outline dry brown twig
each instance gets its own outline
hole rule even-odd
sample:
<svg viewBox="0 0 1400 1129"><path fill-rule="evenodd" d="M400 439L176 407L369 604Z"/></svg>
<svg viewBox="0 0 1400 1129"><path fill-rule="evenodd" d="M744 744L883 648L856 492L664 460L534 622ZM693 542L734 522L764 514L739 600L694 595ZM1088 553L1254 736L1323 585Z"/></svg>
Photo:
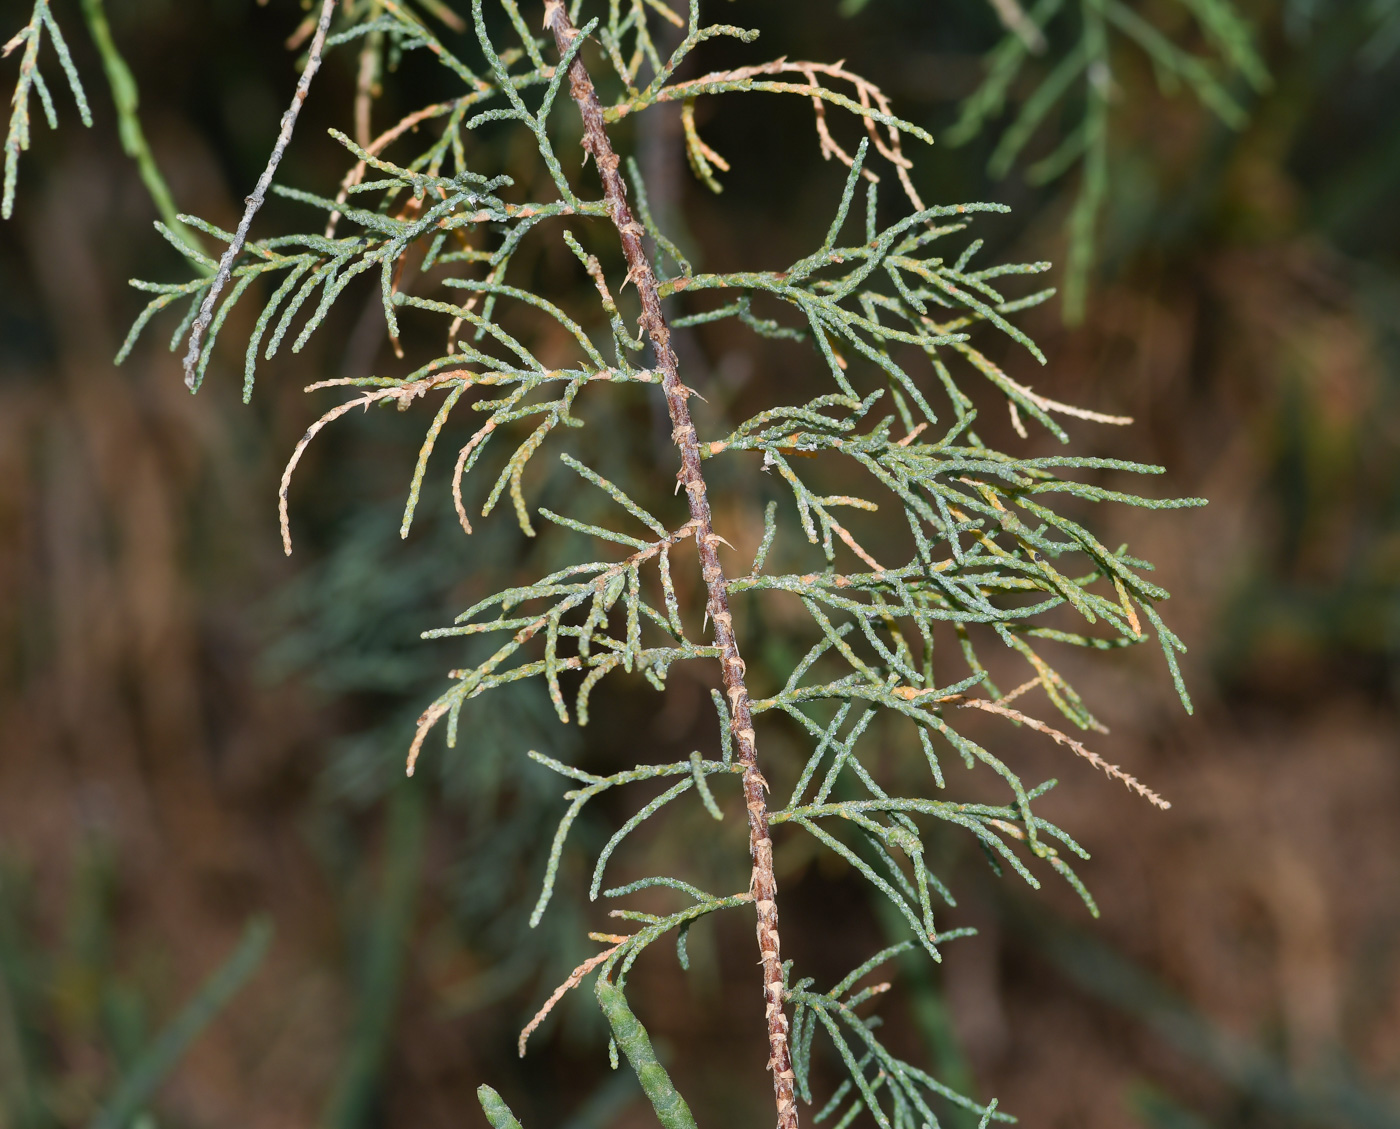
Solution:
<svg viewBox="0 0 1400 1129"><path fill-rule="evenodd" d="M517 1045L519 1056L524 1058L528 1038L541 1024L567 992L578 986L586 975L608 959L621 945L632 938L626 936L606 935L616 938L616 942L608 948L579 964L573 971L554 991L544 1004L520 1032Z"/></svg>
<svg viewBox="0 0 1400 1129"><path fill-rule="evenodd" d="M1000 704L1005 705L1015 700L1038 685L1041 685L1041 679L1037 677L1029 680L1018 686L1006 694L997 699Z"/></svg>
<svg viewBox="0 0 1400 1129"><path fill-rule="evenodd" d="M1006 704L1044 681L1038 677L1020 685L998 701L959 694L939 696L933 700L939 703L950 703L960 708L974 708L1002 716L1049 736L1059 744L1064 745L1112 778L1119 781L1163 810L1169 809L1171 804L1157 793L1117 766L1110 763L1069 735L1023 712L1009 708ZM939 692L935 689L900 686L893 691L895 695L907 701L914 701Z"/></svg>
<svg viewBox="0 0 1400 1129"><path fill-rule="evenodd" d="M877 85L845 68L842 62L828 64L810 61L790 61L785 56L767 63L715 72L662 88L650 99L621 104L607 111L608 120L616 120L655 102L690 99L702 93L707 85L733 83L782 74L801 74L807 83L767 82L760 88L769 93L788 93L811 97L822 156L828 159L834 156L849 168L854 166L854 158L832 136L826 122L824 97L833 93L819 81L818 75L850 83L854 87L858 105L893 118L890 100ZM898 128L888 124L882 137L879 123L872 117L861 115L874 149L893 165L906 196L917 211L925 207L908 174L913 163L903 154ZM721 167L726 166L706 145L706 157ZM877 183L880 177L869 169L862 169L863 177Z"/></svg>
<svg viewBox="0 0 1400 1129"><path fill-rule="evenodd" d="M1117 766L1106 761L1100 756L1067 734L1031 716L988 699L956 695L938 700L952 702L960 708L974 708L1005 717L1051 737L1057 743L1067 747L1111 778L1118 780L1159 808L1165 810L1171 808L1171 803ZM1039 683L1039 678L1026 686Z"/></svg>
<svg viewBox="0 0 1400 1129"><path fill-rule="evenodd" d="M868 565L877 573L883 573L887 570L874 559L841 524L828 517L831 527L841 539L862 561Z"/></svg>
<svg viewBox="0 0 1400 1129"><path fill-rule="evenodd" d="M304 452L317 433L330 423L357 407L367 409L371 404L391 399L405 405L435 387L449 381L462 380L464 373L455 372L439 373L420 380L387 388L369 390L354 399L345 402L326 412L309 427L297 444L284 470L279 486L279 521L285 555L291 555L292 547L290 531L288 493L293 474ZM341 378L317 382L307 387L306 391L352 383L354 378Z"/></svg>

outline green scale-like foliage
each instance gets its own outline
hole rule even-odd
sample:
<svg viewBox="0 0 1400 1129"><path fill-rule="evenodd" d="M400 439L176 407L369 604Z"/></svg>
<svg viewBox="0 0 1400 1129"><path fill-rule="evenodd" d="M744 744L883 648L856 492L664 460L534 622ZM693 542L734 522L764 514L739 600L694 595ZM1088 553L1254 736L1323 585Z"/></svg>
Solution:
<svg viewBox="0 0 1400 1129"><path fill-rule="evenodd" d="M703 24L693 2L679 47L663 53L654 21L680 19L658 0L614 1L585 24L577 0L571 12L611 71L606 119L615 122L665 102L681 102L690 162L707 182L724 163L694 130L695 98L768 92L817 100L821 147L850 171L822 244L783 272L705 273L655 225L636 164L629 165L636 212L656 250L657 280L673 328L727 320L807 352L794 403L771 405L699 444L707 467L736 459L791 493L791 505L769 504L762 541L746 572L727 581L740 612L765 600L797 601L807 620L791 636L802 657L791 669L765 672L776 691L751 703L763 726L785 726L811 748L791 795L768 816L778 835L805 834L850 863L906 920L912 939L874 956L825 993L803 978L787 980L796 1088L807 1103L817 1097L817 1033L847 1075L815 1117L843 1127L865 1109L881 1127L937 1124L930 1095L1003 1119L891 1053L859 1007L885 987L858 984L893 954L917 944L933 959L966 930L938 928L934 906L955 901L928 863L930 833L942 823L972 835L995 868L1009 867L1033 887L1052 869L1094 906L1066 857L1088 855L1035 809L1053 780L1028 785L997 753L962 732L966 709L990 713L1043 734L1165 807L1160 798L1063 731L1009 703L1037 687L1073 729L1102 729L1085 702L1042 653L1054 645L1110 650L1156 637L1187 708L1175 655L1184 648L1157 611L1168 592L1146 578L1150 565L1104 543L1056 504L1059 496L1160 508L1199 504L1197 499L1157 501L1105 489L1078 476L1101 470L1156 475L1161 467L1075 456L1018 458L987 446L975 430L974 396L1002 398L1021 435L1029 421L1067 443L1057 417L1127 422L1053 401L1016 380L973 341L978 332L1002 333L1039 363L1045 359L1011 318L1053 293L1009 291L1048 263L981 266L969 226L1005 208L989 203L924 206L902 144L928 135L893 115L878 88L836 66L786 61L675 79L690 51L718 36L752 40L742 28ZM588 723L590 695L603 678L640 675L661 691L674 664L716 661L697 592L673 581L672 560L696 535L681 498L638 502L647 483L616 483L566 450L595 397L658 395L661 378L619 301L627 282L600 265L619 261L607 208L555 146L568 105L567 63L533 34L513 0L501 3L515 45L499 48L478 0L472 12L479 61L464 61L405 2L366 0L341 12L326 46L397 55L425 50L461 84L462 94L420 110L366 145L334 132L352 163L336 194L273 187L316 214L314 230L249 241L237 257L196 365L201 378L232 307L257 295L262 307L245 348L245 388L250 393L259 359L301 348L360 274L377 281L389 337L397 343L409 312L442 318L443 351L400 375L319 382L357 390L308 429L282 480L283 533L291 550L288 489L298 457L320 429L356 407L436 399L401 521L407 536L436 444L461 428L450 484L462 525L471 532L466 498L480 477L484 517L508 495L521 532L533 537L542 518L578 549L572 564L484 597L429 637L486 636L488 644L423 713L410 753L409 770L439 724L454 745L463 705L503 685L540 679L561 723ZM752 905L750 893L715 895L674 874L604 889L605 867L630 834L690 793L717 820L738 797L726 701L717 691L718 751L599 775L536 752L533 759L571 782L531 924L547 911L569 830L590 798L642 781L667 784L620 825L597 857L589 897L621 900L660 886L688 903L667 915L621 906L612 915L635 926L570 979L591 975L614 1038L667 1127L694 1123L623 994L630 969L652 942L673 934L682 964L690 924L712 913ZM507 278L525 240L562 240L597 303L557 302ZM171 340L186 338L217 264L166 225L160 228L197 271L188 282L134 284L155 296L134 325L122 356L159 311L184 308ZM532 199L501 171L473 166L499 150L476 142L482 126L527 130L541 162L545 198ZM908 726L903 746L928 765L927 786L910 795L887 790L868 761L877 717ZM531 503L529 470L537 458L559 459L595 493L598 504L571 516ZM1002 778L1004 803L968 803L954 799L946 755ZM844 509L880 514L881 544L906 546L891 566L880 565L837 516ZM1025 667L1026 683L1006 693L992 683L982 656L999 646ZM826 112L849 114L866 136L849 152L829 130ZM497 1093L483 1087L482 1104L494 1126L518 1124ZM194 216L180 221L227 245L233 235ZM408 286L403 261L421 250L421 266ZM880 199L892 169L900 200ZM847 492L824 492L833 466ZM881 207L904 209L895 222L880 224ZM390 160L416 136L428 145Z"/></svg>

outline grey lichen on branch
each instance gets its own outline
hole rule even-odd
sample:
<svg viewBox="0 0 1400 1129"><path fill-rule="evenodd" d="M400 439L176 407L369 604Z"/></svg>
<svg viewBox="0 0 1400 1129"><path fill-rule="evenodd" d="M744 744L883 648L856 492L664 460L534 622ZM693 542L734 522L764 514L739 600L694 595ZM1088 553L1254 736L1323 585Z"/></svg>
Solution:
<svg viewBox="0 0 1400 1129"><path fill-rule="evenodd" d="M678 479L686 492L700 561L729 710L730 729L743 770L743 786L748 814L752 867L750 888L756 911L769 1051L779 1129L795 1129L798 1122L784 993L772 848L765 793L767 784L759 770L743 660L740 654L728 600L727 581L716 550L721 539L714 531L698 440L686 401L691 393L681 382L669 326L661 309L657 281L643 244L644 228L633 218L620 169L621 161L607 135L603 109L582 59L576 53L568 74L571 95L580 112L584 127L583 147L594 159L604 187L605 199L642 306L641 322L653 346L672 425L672 436L683 461ZM545 25L552 33L561 56L568 56L578 34L561 0L545 0Z"/></svg>
<svg viewBox="0 0 1400 1129"><path fill-rule="evenodd" d="M288 109L283 114L277 139L268 161L253 191L245 200L245 209L233 238L221 256L217 270L190 331L188 346L183 362L186 386L192 391L196 390L199 380L198 372L203 336L213 318L216 303L244 246L252 221L261 207L292 136L299 113L320 64L322 53L337 0L324 0L305 66Z"/></svg>

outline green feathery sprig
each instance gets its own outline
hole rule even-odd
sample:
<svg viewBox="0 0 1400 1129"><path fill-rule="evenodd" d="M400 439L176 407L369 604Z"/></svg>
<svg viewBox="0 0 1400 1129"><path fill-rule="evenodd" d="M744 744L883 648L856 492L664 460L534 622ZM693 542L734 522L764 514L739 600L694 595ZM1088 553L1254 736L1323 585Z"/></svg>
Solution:
<svg viewBox="0 0 1400 1129"><path fill-rule="evenodd" d="M1120 425L1131 421L1057 402L1017 379L975 341L994 331L1041 364L1046 358L1012 319L1054 292L1015 289L1049 263L981 265L968 227L1006 210L998 204L925 205L902 146L929 136L895 115L879 87L839 66L784 59L678 80L680 63L713 37L752 41L751 31L679 16L658 0L614 0L556 55L510 0L501 3L515 45L499 47L476 0L471 23L481 60L467 62L403 2L376 0L343 11L326 48L430 53L462 90L370 138L332 131L351 164L335 192L273 187L317 216L316 230L274 235L243 245L197 361L202 380L231 309L250 293L262 306L244 350L245 395L251 394L258 359L301 349L360 275L376 282L387 334L397 347L405 314L441 319L442 350L400 374L322 381L308 389L353 392L314 421L294 451L281 485L283 533L289 553L291 471L318 432L355 408L435 402L410 483L400 533L408 535L438 443L458 444L450 484L460 524L471 534L468 495L486 518L507 494L522 534L545 537L568 562L480 599L428 638L460 638L472 658L422 714L409 753L409 772L440 723L453 746L465 704L509 684L542 685L561 724L590 722L589 698L603 678L640 675L661 691L676 663L739 663L710 638L710 613L693 587L676 583L672 558L687 542L724 540L681 499L606 475L573 453L598 398L675 392L654 352L656 321L632 328L617 263L618 199L594 197L555 143L564 83L587 38L596 40L614 92L590 129L678 101L691 164L713 189L727 164L695 130L695 100L737 94L793 94L815 104L818 144L850 170L821 245L783 271L705 273L657 227L636 162L628 162L639 235L652 241L655 293L671 330L731 321L806 358L805 391L695 443L696 467L724 460L770 474L792 501L767 505L763 539L745 575L706 576L746 610L783 600L804 616L790 638L803 656L790 670L767 672L776 690L745 708L765 726L784 726L808 747L788 801L765 812L773 835L805 835L849 864L907 923L909 939L872 957L825 994L783 969L794 1093L812 1104L827 1063L845 1073L815 1118L846 1126L864 1110L884 1129L937 1123L932 1096L977 1112L984 1124L1008 1116L956 1093L886 1048L865 1005L889 986L860 983L892 955L916 945L933 959L970 930L938 927L954 896L932 865L931 834L950 826L1034 888L1053 871L1097 909L1067 859L1088 853L1036 808L1055 780L1028 783L1000 755L963 731L969 709L1033 730L1164 808L1167 801L1019 700L1039 692L1074 730L1103 730L1082 697L1045 657L1055 644L1107 651L1157 638L1187 709L1175 654L1183 648L1157 610L1168 594L1125 549L1110 550L1080 516L1091 501L1169 509L1201 503L1108 489L1090 476L1161 473L1161 467L1077 456L1017 457L989 446L976 432L977 402L1002 401L1019 434L1032 422L1067 444L1063 419ZM530 924L538 924L551 902L569 832L591 798L621 787L640 796L596 857L588 896L623 902L610 914L633 931L590 935L607 947L577 969L522 1034L522 1043L562 994L589 976L619 1049L667 1129L689 1129L694 1120L624 994L631 967L654 942L673 933L683 967L690 925L716 911L755 906L754 891L712 895L691 875L655 875L604 889L608 868L646 823L693 801L715 819L754 801L742 786L754 768L735 753L736 715L716 691L719 749L600 775L537 751L532 759L570 782ZM209 290L212 259L160 226L196 275L185 282L134 284L152 295L120 355L162 310L182 311L171 344L178 348ZM577 290L548 296L508 276L522 247L555 238L577 264ZM541 161L534 198L496 167L476 131L505 124L526 132ZM896 730L928 771L927 786L907 795L883 783L873 753ZM542 454L585 484L567 513L535 503ZM953 764L1000 778L1003 803L958 801ZM993 685L985 657L998 644L1025 673L1014 689ZM499 1095L483 1086L481 1104L496 1129L519 1125ZM904 214L882 227L880 191L891 171ZM983 94L977 121L995 111L1020 62L1000 63L1001 95ZM670 914L637 907L643 891L688 901ZM860 143L843 146L826 115L852 116ZM1114 6L1091 5L1095 18L1147 34ZM680 22L683 41L667 55L654 21ZM228 246L234 236L194 216L179 220ZM1079 50L1060 85L1094 65L1092 44ZM405 152L416 128L427 147Z"/></svg>

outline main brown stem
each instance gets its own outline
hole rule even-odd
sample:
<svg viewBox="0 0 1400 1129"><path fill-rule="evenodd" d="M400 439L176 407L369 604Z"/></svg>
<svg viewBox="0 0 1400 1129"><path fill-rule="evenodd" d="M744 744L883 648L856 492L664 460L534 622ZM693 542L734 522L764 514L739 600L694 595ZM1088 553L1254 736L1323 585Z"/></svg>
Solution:
<svg viewBox="0 0 1400 1129"><path fill-rule="evenodd" d="M739 652L728 602L727 582L716 552L720 538L714 533L697 437L686 402L690 393L679 378L677 358L670 344L670 329L662 313L656 279L642 244L643 227L635 221L628 205L618 157L606 133L603 109L581 58L576 58L569 71L571 96L581 112L584 128L583 148L594 157L604 187L605 198L642 305L641 321L654 347L673 428L672 437L681 454L682 467L678 477L687 494L707 596L707 607L722 665L722 678L730 705L732 732L741 766L749 822L752 865L751 890L757 914L757 936L763 972L763 987L778 1129L796 1129L797 1119L784 999L772 848L765 795L767 784L758 768L744 664ZM545 0L545 25L553 34L560 53L566 53L578 34L561 0Z"/></svg>

